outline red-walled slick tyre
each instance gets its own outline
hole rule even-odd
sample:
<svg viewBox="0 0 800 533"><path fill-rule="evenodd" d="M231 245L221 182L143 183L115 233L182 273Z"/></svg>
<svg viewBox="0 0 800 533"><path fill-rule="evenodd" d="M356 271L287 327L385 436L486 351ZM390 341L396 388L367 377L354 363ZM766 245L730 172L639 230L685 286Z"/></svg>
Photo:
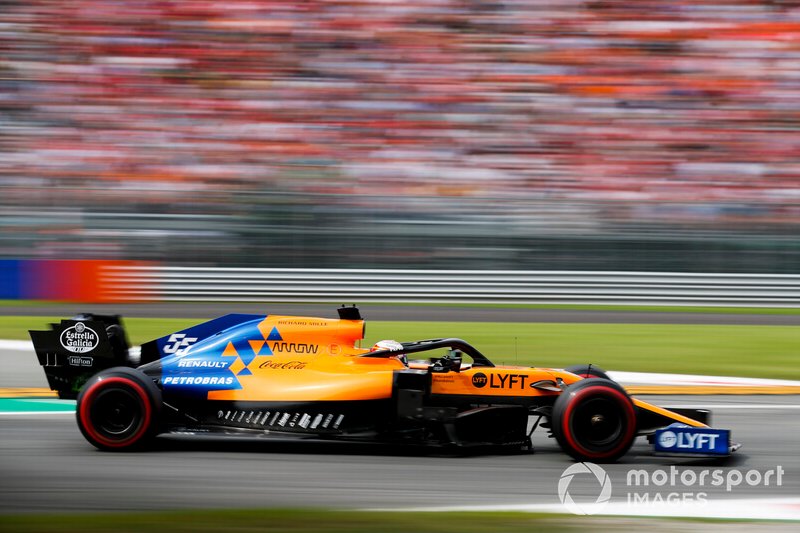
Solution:
<svg viewBox="0 0 800 533"><path fill-rule="evenodd" d="M586 461L598 463L613 462L628 451L636 437L636 410L630 398L621 386L615 382L600 378L593 378L576 382L566 388L557 399L553 407L552 422L553 433L562 449L578 461Z"/></svg>
<svg viewBox="0 0 800 533"><path fill-rule="evenodd" d="M608 380L612 380L603 369L594 365L574 365L564 369L567 371L585 378L602 378Z"/></svg>
<svg viewBox="0 0 800 533"><path fill-rule="evenodd" d="M79 428L86 439L99 449L120 451L141 448L151 441L158 428L161 403L160 392L151 379L141 372L130 368L118 367L100 372L89 380L78 395L76 416Z"/></svg>

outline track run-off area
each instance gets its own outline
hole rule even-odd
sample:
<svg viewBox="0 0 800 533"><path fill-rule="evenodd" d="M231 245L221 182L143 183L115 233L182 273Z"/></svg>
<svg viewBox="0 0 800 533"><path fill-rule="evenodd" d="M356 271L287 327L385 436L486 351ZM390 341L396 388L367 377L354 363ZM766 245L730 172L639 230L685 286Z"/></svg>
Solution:
<svg viewBox="0 0 800 533"><path fill-rule="evenodd" d="M574 464L543 431L534 434L534 454L501 454L495 451L458 456L432 450L331 442L281 441L254 438L170 437L159 439L154 450L134 453L109 453L96 450L82 438L70 409L60 412L48 405L56 400L43 400L26 412L17 401L13 412L0 413L0 460L3 482L0 491L0 513L26 512L288 507L315 507L361 509L490 509L565 512L559 497L559 483L566 469ZM712 516L714 512L732 518L800 519L800 458L797 453L800 430L800 402L796 396L647 397L659 405L711 408L715 426L730 428L743 448L723 464L653 457L642 437L618 464L603 465L613 489L603 513ZM593 503L602 487L595 477L586 475L573 477L568 490L576 502Z"/></svg>

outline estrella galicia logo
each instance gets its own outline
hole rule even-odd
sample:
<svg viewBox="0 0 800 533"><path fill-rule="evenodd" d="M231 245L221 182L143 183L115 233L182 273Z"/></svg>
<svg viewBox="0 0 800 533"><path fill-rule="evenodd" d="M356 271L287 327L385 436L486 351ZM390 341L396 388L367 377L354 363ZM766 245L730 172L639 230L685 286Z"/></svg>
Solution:
<svg viewBox="0 0 800 533"><path fill-rule="evenodd" d="M474 374L472 378L472 383L474 387L479 388L483 388L488 382L488 377L483 373L479 372Z"/></svg>
<svg viewBox="0 0 800 533"><path fill-rule="evenodd" d="M90 352L99 345L99 336L94 330L88 327L83 322L77 322L76 324L64 330L61 334L59 339L61 344L67 351L80 354Z"/></svg>
<svg viewBox="0 0 800 533"><path fill-rule="evenodd" d="M571 513L579 515L589 515L594 514L602 510L609 501L611 497L612 487L610 478L603 468L593 463L587 462L581 462L569 466L562 474L558 483L558 495L561 502ZM575 501L570 493L569 489L574 477L583 474L591 474L599 484L599 493L595 501L587 503Z"/></svg>

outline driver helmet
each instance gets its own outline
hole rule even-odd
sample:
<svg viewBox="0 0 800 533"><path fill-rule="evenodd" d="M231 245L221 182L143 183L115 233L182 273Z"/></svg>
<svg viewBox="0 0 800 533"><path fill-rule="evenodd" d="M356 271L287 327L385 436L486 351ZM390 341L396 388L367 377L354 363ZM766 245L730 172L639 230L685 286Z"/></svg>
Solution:
<svg viewBox="0 0 800 533"><path fill-rule="evenodd" d="M371 347L371 351L387 350L394 351L400 351L404 348L402 344L394 340L381 340ZM401 361L405 365L407 365L407 359L406 354L402 353L394 357Z"/></svg>

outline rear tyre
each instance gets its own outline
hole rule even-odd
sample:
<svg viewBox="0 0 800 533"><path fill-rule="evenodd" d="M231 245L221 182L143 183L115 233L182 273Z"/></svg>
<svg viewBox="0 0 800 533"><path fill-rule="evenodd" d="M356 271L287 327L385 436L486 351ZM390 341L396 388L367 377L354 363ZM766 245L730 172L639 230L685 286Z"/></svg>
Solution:
<svg viewBox="0 0 800 533"><path fill-rule="evenodd" d="M553 434L563 450L578 461L589 461L597 463L612 462L616 460L627 452L635 439L637 422L635 408L630 398L621 386L610 380L599 378L580 380L567 387L557 399L553 406L552 423Z"/></svg>
<svg viewBox="0 0 800 533"><path fill-rule="evenodd" d="M564 369L567 371L585 378L591 378L595 377L613 381L603 369L594 365L574 365Z"/></svg>
<svg viewBox="0 0 800 533"><path fill-rule="evenodd" d="M76 415L79 428L86 439L97 448L104 450L130 450L144 447L151 441L159 426L161 399L160 391L149 377L139 371L125 367L116 367L101 372L91 378L85 385L78 396Z"/></svg>

